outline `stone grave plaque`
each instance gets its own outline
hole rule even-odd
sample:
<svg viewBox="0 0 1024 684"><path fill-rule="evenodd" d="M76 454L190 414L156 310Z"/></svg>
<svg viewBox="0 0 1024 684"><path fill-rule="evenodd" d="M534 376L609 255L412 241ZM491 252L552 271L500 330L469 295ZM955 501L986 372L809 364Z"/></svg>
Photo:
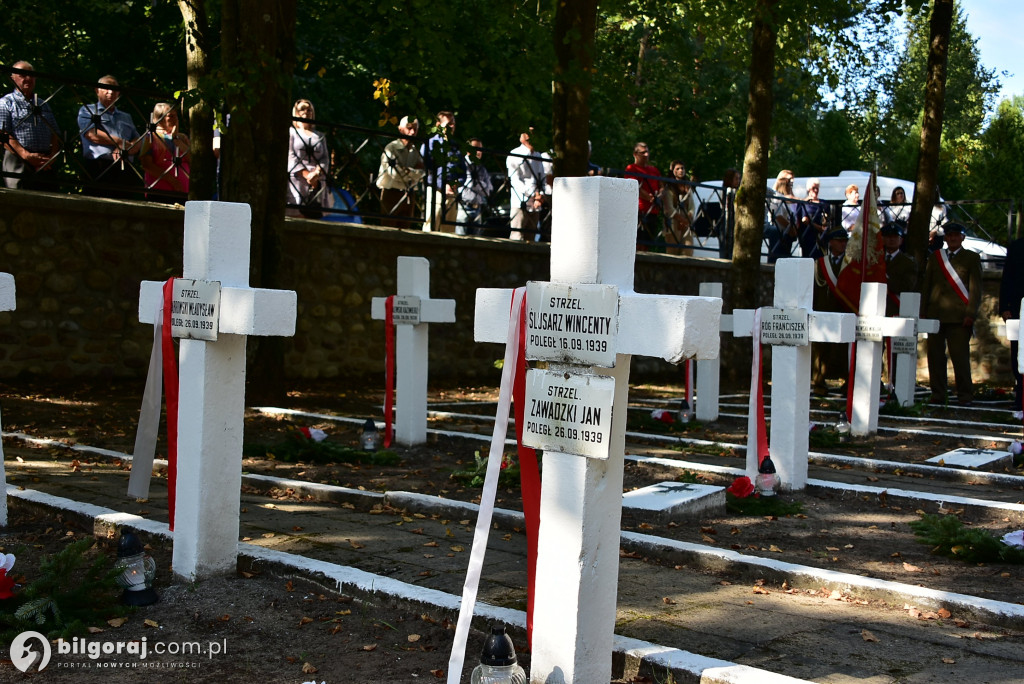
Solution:
<svg viewBox="0 0 1024 684"><path fill-rule="evenodd" d="M978 468L1003 464L1012 462L1012 456L1009 452L980 448L965 448L960 448L929 458L925 462L953 467Z"/></svg>
<svg viewBox="0 0 1024 684"><path fill-rule="evenodd" d="M527 359L606 367L615 367L615 343L618 330L618 289L615 285L592 284L571 284L534 281L527 283L527 334L526 353Z"/></svg>
<svg viewBox="0 0 1024 684"><path fill-rule="evenodd" d="M171 336L177 338L217 341L218 336L220 309L221 283L217 281L177 278L173 282L173 291L171 305Z"/></svg>
<svg viewBox="0 0 1024 684"><path fill-rule="evenodd" d="M542 370L530 370L527 374L526 385L525 428L523 432L523 443L530 447L606 460L608 456L612 419L612 408L615 383L611 377Z"/></svg>
<svg viewBox="0 0 1024 684"><path fill-rule="evenodd" d="M792 308L763 308L762 313L760 336L762 344L771 345L794 346L809 346L808 312L804 309Z"/></svg>
<svg viewBox="0 0 1024 684"><path fill-rule="evenodd" d="M655 512L667 517L699 517L706 512L718 513L724 512L726 503L725 488L718 486L677 482L663 482L625 493L623 497L623 507L633 509Z"/></svg>

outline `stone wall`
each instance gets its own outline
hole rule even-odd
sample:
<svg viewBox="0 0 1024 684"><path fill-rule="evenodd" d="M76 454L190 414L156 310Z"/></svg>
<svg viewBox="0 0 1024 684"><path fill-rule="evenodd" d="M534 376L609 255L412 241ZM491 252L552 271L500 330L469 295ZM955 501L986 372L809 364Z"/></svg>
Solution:
<svg viewBox="0 0 1024 684"><path fill-rule="evenodd" d="M138 289L141 280L162 280L180 273L183 209L155 204L0 190L0 270L16 276L17 311L0 313L0 379L26 375L51 378L142 377L149 359L153 328L138 323ZM474 291L480 287L512 287L549 277L549 249L544 245L314 221L290 219L286 222L284 278L298 294L297 336L286 341L286 375L306 379L358 378L383 382L383 322L370 319L370 298L395 293L397 256L423 256L431 262L431 295L456 300L457 323L430 326L430 376L433 383L495 383L499 377L493 363L503 356L499 345L472 342ZM728 282L730 264L719 260L642 253L637 258L636 291L696 295L700 281ZM979 323L975 348L976 380L1009 377L1008 353L993 324ZM723 340L724 382L743 386L749 382L749 342ZM678 371L665 362L635 358L633 378L659 380L679 379ZM988 278L982 318L994 316L998 278ZM764 267L762 303L770 303L772 268Z"/></svg>

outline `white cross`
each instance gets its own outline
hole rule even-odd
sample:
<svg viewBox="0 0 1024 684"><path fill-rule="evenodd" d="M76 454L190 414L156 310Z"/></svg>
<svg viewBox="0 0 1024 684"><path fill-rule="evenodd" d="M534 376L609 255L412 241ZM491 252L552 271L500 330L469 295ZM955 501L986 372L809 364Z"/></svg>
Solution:
<svg viewBox="0 0 1024 684"><path fill-rule="evenodd" d="M906 337L914 334L914 318L885 317L887 285L883 283L865 282L861 284L860 311L857 320L857 339L853 381L854 389L851 423L851 435L862 436L876 433L878 428L879 396L882 363L883 337Z"/></svg>
<svg viewBox="0 0 1024 684"><path fill-rule="evenodd" d="M429 299L430 279L430 266L427 258L399 256L397 260L397 299L405 298L412 309L418 299L419 311L416 324L406 323L396 319L396 392L397 396L395 434L396 441L402 444L412 445L426 443L427 419L428 339L429 323L449 323L455 321L455 299ZM386 298L372 298L371 315L374 320L385 320Z"/></svg>
<svg viewBox="0 0 1024 684"><path fill-rule="evenodd" d="M806 486L807 476L811 347L807 344L799 346L775 345L772 356L771 418L770 435L771 455L784 489L801 490ZM800 309L807 312L809 341L836 343L854 341L856 315L813 311L813 297L815 260L800 258L779 259L775 265L774 307L785 309ZM747 474L753 480L758 470L757 425L756 395L751 394L748 420ZM754 310L733 310L733 334L738 337L750 335L754 318Z"/></svg>
<svg viewBox="0 0 1024 684"><path fill-rule="evenodd" d="M901 406L910 406L914 405L917 374L918 348L918 337L923 334L938 332L939 322L934 319L919 319L921 295L915 292L905 292L900 295L899 316L915 320L915 330L910 336L892 339L892 355L894 359L895 375L893 382L894 392Z"/></svg>
<svg viewBox="0 0 1024 684"><path fill-rule="evenodd" d="M249 205L223 202L187 202L185 211L183 278L221 282L219 333L216 343L182 338L179 351L179 406L178 455L172 567L176 574L189 580L235 572L238 542L247 336L293 336L296 316L296 293L292 291L249 288L250 226L251 211ZM142 323L153 323L162 297L162 282L145 281L141 284L139 318Z"/></svg>
<svg viewBox="0 0 1024 684"><path fill-rule="evenodd" d="M7 273L0 273L0 311L11 311L16 309L15 284L14 276ZM8 522L7 493L6 477L2 444L0 439L0 489L0 523L0 527L6 527Z"/></svg>
<svg viewBox="0 0 1024 684"><path fill-rule="evenodd" d="M1007 340L1020 342L1020 319L1009 319L1005 321L1005 336ZM1016 360L1018 372L1024 372L1024 345L1018 343L1018 357ZM1024 299L1022 299L1022 307L1024 307Z"/></svg>
<svg viewBox="0 0 1024 684"><path fill-rule="evenodd" d="M696 361L696 396L697 400L695 414L698 421L707 422L718 420L720 408L720 358L701 360ZM699 287L699 296L722 298L722 283L703 282ZM723 314L720 320L720 331L724 333L731 333L733 329L733 315Z"/></svg>
<svg viewBox="0 0 1024 684"><path fill-rule="evenodd" d="M592 370L615 379L607 460L549 451L544 452L531 680L585 684L609 680L615 621L626 413L630 360L632 354L659 357L676 364L684 359L716 357L719 347L718 325L722 301L710 298L650 295L634 293L635 226L638 185L635 180L601 177L557 178L554 185L551 281L568 284L606 284L618 287L618 333L615 344L615 368ZM478 342L506 341L512 290L477 290L474 337ZM588 371L587 367L549 363L560 371Z"/></svg>

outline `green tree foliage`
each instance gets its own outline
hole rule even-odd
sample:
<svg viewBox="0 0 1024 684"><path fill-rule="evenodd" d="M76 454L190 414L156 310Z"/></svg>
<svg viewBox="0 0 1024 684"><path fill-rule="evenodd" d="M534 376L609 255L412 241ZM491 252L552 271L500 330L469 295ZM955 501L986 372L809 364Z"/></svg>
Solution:
<svg viewBox="0 0 1024 684"><path fill-rule="evenodd" d="M175 3L144 0L37 0L30 3L5 3L0 16L0 62L10 64L19 59L30 60L38 71L92 81L107 73L115 74L122 84L135 88L165 91L183 88L185 79L181 16Z"/></svg>
<svg viewBox="0 0 1024 684"><path fill-rule="evenodd" d="M980 138L980 146L974 158L970 174L967 179L969 185L968 196L978 199L1019 199L1024 197L1024 97L1016 96L1000 103L994 116ZM1006 204L981 206L977 210L977 219L995 235L1003 236L1001 230L1006 224ZM1015 225L1005 237L1020 236Z"/></svg>

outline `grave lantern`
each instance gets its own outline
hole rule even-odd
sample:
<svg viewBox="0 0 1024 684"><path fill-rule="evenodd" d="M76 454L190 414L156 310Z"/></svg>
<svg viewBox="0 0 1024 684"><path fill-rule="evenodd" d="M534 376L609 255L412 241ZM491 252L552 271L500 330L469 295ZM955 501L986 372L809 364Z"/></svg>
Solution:
<svg viewBox="0 0 1024 684"><path fill-rule="evenodd" d="M693 413L690 403L686 398L682 399L680 408L678 414L678 418L681 423L686 424L690 423L692 419Z"/></svg>
<svg viewBox="0 0 1024 684"><path fill-rule="evenodd" d="M765 497L775 496L776 492L780 485L780 479L777 474L775 466L770 457L766 456L760 464L758 474L755 479L755 486L760 496Z"/></svg>
<svg viewBox="0 0 1024 684"><path fill-rule="evenodd" d="M373 419L369 417L364 424L360 439L360 443L362 451L373 452L380 448L381 438L380 434Z"/></svg>
<svg viewBox="0 0 1024 684"><path fill-rule="evenodd" d="M504 625L492 626L490 635L485 643L482 653L480 663L472 672L470 684L526 684L528 680L522 667L518 664L513 644Z"/></svg>
<svg viewBox="0 0 1024 684"><path fill-rule="evenodd" d="M139 538L133 532L123 532L118 545L117 560L114 567L122 571L117 580L120 585L125 588L122 598L122 603L134 606L144 606L158 602L158 596L151 586L155 577L156 564L152 557L145 553Z"/></svg>
<svg viewBox="0 0 1024 684"><path fill-rule="evenodd" d="M838 420L835 426L835 429L838 434L840 442L848 442L850 438L851 426L847 419L846 411L840 411Z"/></svg>

